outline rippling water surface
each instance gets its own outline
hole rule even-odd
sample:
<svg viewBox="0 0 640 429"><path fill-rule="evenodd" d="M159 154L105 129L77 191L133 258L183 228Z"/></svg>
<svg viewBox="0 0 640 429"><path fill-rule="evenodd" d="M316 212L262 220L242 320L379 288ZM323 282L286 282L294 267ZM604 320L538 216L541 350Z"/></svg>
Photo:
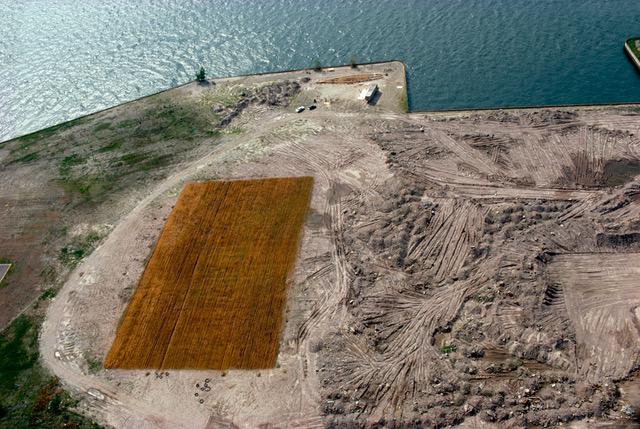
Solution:
<svg viewBox="0 0 640 429"><path fill-rule="evenodd" d="M212 76L223 76L308 67L318 58L324 65L346 63L353 55L360 61L399 59L407 63L412 110L426 110L526 105L625 102L640 101L640 76L621 52L625 38L640 34L640 1L636 0L305 0L84 0L0 0L0 141L189 81L198 65L204 65Z"/></svg>

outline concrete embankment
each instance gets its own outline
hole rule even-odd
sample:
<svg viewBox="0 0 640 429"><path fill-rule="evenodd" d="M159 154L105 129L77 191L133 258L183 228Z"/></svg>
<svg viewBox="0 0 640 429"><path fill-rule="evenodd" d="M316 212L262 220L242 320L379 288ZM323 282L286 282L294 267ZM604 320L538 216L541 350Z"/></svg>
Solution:
<svg viewBox="0 0 640 429"><path fill-rule="evenodd" d="M640 55L638 55L639 50L638 48L638 41L640 41L640 38L631 38L626 41L624 45L625 51L640 72ZM636 49L632 49L632 44L635 44Z"/></svg>

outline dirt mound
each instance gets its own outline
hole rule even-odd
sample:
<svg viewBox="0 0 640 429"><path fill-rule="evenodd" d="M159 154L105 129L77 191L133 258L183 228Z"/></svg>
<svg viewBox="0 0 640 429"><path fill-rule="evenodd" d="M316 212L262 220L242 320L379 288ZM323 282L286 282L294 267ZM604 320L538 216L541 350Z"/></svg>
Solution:
<svg viewBox="0 0 640 429"><path fill-rule="evenodd" d="M530 124L537 126L544 125L554 125L570 123L577 120L578 116L577 112L557 110L548 110L543 110L524 113L521 117L521 123Z"/></svg>
<svg viewBox="0 0 640 429"><path fill-rule="evenodd" d="M640 247L640 232L632 232L630 233L615 234L605 233L598 233L596 237L597 245L603 247L609 246L610 247L618 247L629 248L633 247L635 248Z"/></svg>
<svg viewBox="0 0 640 429"><path fill-rule="evenodd" d="M406 122L391 123L370 136L384 152L394 178L386 183L379 206L365 200L353 202L343 240L352 278L348 293L349 329L328 339L321 353L321 382L324 394L323 411L336 428L354 420L391 424L387 417L430 427L457 425L470 416L502 425L554 425L574 419L601 416L613 412L616 402L615 380L626 377L638 361L632 327L635 316L628 310L640 297L631 286L635 264L624 258L602 257L603 247L635 246L636 233L603 233L630 223L640 211L632 186L614 190L600 200L597 193L574 198L556 188L549 193L540 185L553 183L548 176L562 173L563 180L554 184L573 188L602 188L606 182L605 165L628 136L582 126L569 130L564 125L580 122L576 113L558 111L521 113L496 112L492 118L508 124L493 133L471 128L476 118L433 122L428 127ZM509 127L521 123L531 135L540 127L553 127L554 133L533 138ZM609 300L621 316L605 323ZM589 264L603 268L596 274L584 274ZM574 286L589 281L595 286L585 292ZM524 199L521 187L527 183L530 194ZM606 282L606 288L599 292L595 289ZM613 331L625 334L616 338Z"/></svg>
<svg viewBox="0 0 640 429"><path fill-rule="evenodd" d="M367 73L365 74L359 74L329 78L318 80L318 84L352 84L365 82L382 79L384 75L377 73Z"/></svg>
<svg viewBox="0 0 640 429"><path fill-rule="evenodd" d="M221 117L220 126L226 126L245 109L251 104L266 105L274 107L277 106L287 106L291 98L298 94L300 90L300 83L296 81L286 81L277 81L255 89L248 89L244 90L239 94L239 98L233 106L227 107L222 105L218 105L213 108L214 113Z"/></svg>

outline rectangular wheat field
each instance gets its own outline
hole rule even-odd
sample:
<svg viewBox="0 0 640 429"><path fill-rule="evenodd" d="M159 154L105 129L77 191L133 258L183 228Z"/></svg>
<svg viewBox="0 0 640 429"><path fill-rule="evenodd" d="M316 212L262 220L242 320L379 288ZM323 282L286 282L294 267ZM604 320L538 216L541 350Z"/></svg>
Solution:
<svg viewBox="0 0 640 429"><path fill-rule="evenodd" d="M293 267L306 211L309 203L313 181L312 177L234 181L219 181L186 184L167 221L137 288L118 327L115 339L104 363L105 368L212 369L242 368L251 369L274 367L276 361L288 276Z"/></svg>

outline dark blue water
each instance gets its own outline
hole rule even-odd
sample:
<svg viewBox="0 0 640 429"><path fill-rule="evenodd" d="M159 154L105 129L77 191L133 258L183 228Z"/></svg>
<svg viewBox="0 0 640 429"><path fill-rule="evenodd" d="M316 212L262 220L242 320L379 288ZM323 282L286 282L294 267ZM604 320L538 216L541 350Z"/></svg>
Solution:
<svg viewBox="0 0 640 429"><path fill-rule="evenodd" d="M624 55L621 46L627 37L640 34L640 0L392 0L208 0L85 0L0 0L0 141L21 134L167 88L192 79L195 69L203 64L211 75L222 76L308 67L317 59L328 66L348 62L354 55L360 62L399 59L407 64L411 109L426 110L538 105L606 103L640 101L640 76Z"/></svg>

